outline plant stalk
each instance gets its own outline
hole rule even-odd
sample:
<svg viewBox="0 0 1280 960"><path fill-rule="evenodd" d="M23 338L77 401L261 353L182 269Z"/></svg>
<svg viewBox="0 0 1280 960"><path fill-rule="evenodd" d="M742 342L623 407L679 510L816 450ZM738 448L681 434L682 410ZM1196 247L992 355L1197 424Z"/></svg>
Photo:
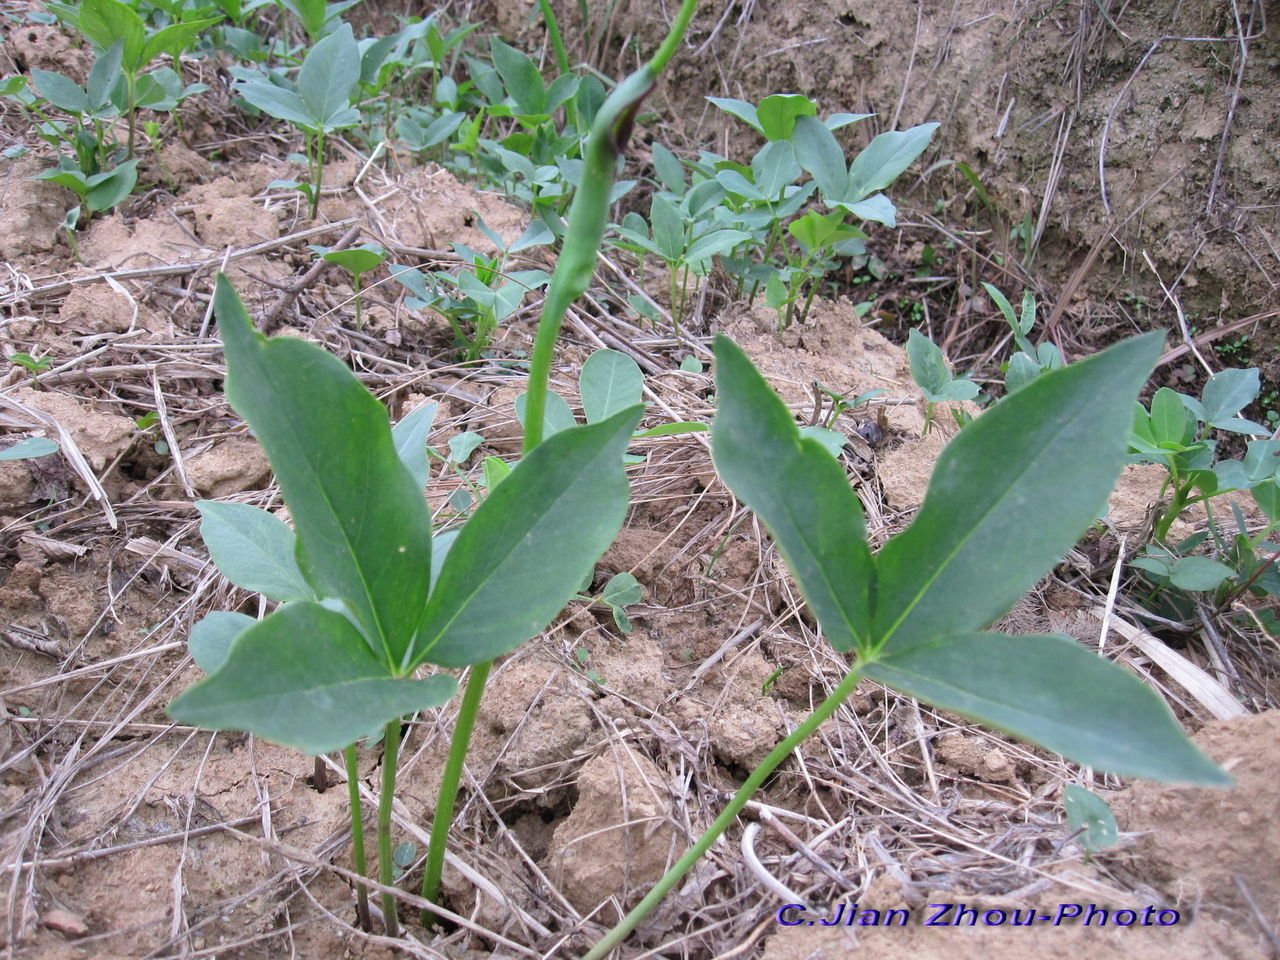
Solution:
<svg viewBox="0 0 1280 960"><path fill-rule="evenodd" d="M625 148L639 105L655 84L658 74L678 49L698 0L684 0L667 37L651 61L619 83L597 112L585 150L582 177L569 209L565 238L542 309L530 369L527 394L523 454L527 455L542 441L547 392L555 345L567 308L585 292L594 274L595 262L604 234L618 159ZM492 666L492 661L473 665L453 735L435 810L423 888L424 900L437 901L447 835L456 800L457 789L483 690ZM386 851L379 861L390 868L389 836ZM423 922L429 924L432 919L424 910Z"/></svg>
<svg viewBox="0 0 1280 960"><path fill-rule="evenodd" d="M584 956L583 960L602 960L613 949L648 915L702 857L733 822L747 803L772 772L809 736L827 719L854 690L861 677L860 669L853 667L827 698L788 736L782 740L752 772L719 816L699 839L655 885L641 901Z"/></svg>
<svg viewBox="0 0 1280 960"><path fill-rule="evenodd" d="M598 110L585 150L582 180L570 206L565 239L541 313L530 372L526 406L524 453L529 453L542 439L547 387L555 345L566 309L587 289L594 272L595 261L604 233L618 159L624 150L641 103L656 83L657 77L679 47L697 5L697 0L683 0L668 35L652 60L619 83Z"/></svg>
<svg viewBox="0 0 1280 960"><path fill-rule="evenodd" d="M344 750L344 758L347 776L352 833L353 857L356 872L362 876L368 876L367 861L365 852L362 810L358 778L358 766L356 746L352 744ZM368 890L365 884L359 882L356 886L358 919L361 929L367 932L371 931L371 926L368 897Z"/></svg>
<svg viewBox="0 0 1280 960"><path fill-rule="evenodd" d="M423 898L435 904L438 899L449 827L452 821L460 778L486 681L492 666L491 660L471 667L444 770L436 808L434 812L422 891ZM436 918L428 910L422 910L422 922L426 925L432 924Z"/></svg>
<svg viewBox="0 0 1280 960"><path fill-rule="evenodd" d="M391 888L395 882L393 857L390 828L401 734L401 718L397 717L387 724L384 730L383 774L379 801L377 823L377 839L380 883ZM385 932L388 937L395 938L399 936L399 928L396 899L391 893L383 892L381 898Z"/></svg>

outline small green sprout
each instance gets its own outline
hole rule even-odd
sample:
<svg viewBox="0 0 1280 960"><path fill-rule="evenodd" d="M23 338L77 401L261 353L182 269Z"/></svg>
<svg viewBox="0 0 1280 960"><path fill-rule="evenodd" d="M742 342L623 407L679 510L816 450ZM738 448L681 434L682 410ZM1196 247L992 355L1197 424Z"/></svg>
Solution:
<svg viewBox="0 0 1280 960"><path fill-rule="evenodd" d="M974 399L979 393L979 386L971 380L954 377L947 365L941 349L917 329L911 328L906 349L909 358L912 377L925 396L926 410L923 432L927 434L930 428L935 407L938 402L955 402Z"/></svg>
<svg viewBox="0 0 1280 960"><path fill-rule="evenodd" d="M1086 854L1086 862L1093 853L1115 845L1119 839L1117 822L1108 804L1096 794L1075 784L1067 784L1064 790L1063 805L1073 836Z"/></svg>
<svg viewBox="0 0 1280 960"><path fill-rule="evenodd" d="M344 24L312 46L302 64L292 89L278 85L266 77L242 72L232 90L252 106L274 117L294 124L306 136L306 159L309 169L309 182L278 181L273 185L295 187L309 199L309 218L316 218L322 190L326 137L336 130L357 125L361 114L350 104L360 82L361 54L350 25Z"/></svg>
<svg viewBox="0 0 1280 960"><path fill-rule="evenodd" d="M350 272L353 278L353 293L355 301L355 326L357 330L362 330L361 295L363 275L379 267L388 257L387 251L377 244L368 243L360 246L336 250L313 244L310 248L320 254L323 260L340 266Z"/></svg>

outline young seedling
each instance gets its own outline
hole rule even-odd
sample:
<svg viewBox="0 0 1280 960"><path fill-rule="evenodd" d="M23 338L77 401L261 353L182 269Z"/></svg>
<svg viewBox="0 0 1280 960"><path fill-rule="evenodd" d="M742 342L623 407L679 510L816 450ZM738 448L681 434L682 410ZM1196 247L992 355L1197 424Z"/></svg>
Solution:
<svg viewBox="0 0 1280 960"><path fill-rule="evenodd" d="M360 82L361 54L350 25L343 24L312 47L298 72L295 89L287 89L264 77L243 76L233 86L234 91L252 106L276 118L293 123L306 136L306 156L309 169L309 183L301 184L291 181L281 181L274 185L296 187L309 199L309 218L316 217L322 189L326 136L336 130L357 125L362 118L350 102Z"/></svg>
<svg viewBox="0 0 1280 960"><path fill-rule="evenodd" d="M355 301L355 326L358 331L362 329L361 297L362 279L365 274L375 269L385 261L388 255L387 251L377 244L364 244L360 246L336 250L313 244L311 248L321 254L322 260L339 265L352 274L353 280L353 294Z"/></svg>
<svg viewBox="0 0 1280 960"><path fill-rule="evenodd" d="M912 377L925 396L926 409L923 433L927 434L930 428L935 407L938 402L957 402L974 399L980 391L977 384L967 379L955 378L948 367L940 348L918 330L911 328L906 349L909 358Z"/></svg>
<svg viewBox="0 0 1280 960"><path fill-rule="evenodd" d="M173 23L153 31L132 7L118 0L83 0L78 7L52 2L48 4L61 20L78 28L99 51L110 51L118 45L121 51L120 64L124 87L121 109L128 121L127 157L131 160L134 155L137 108L163 102L176 93L179 100L185 93L173 89L174 80L143 74L144 68L162 53L170 53L176 63L182 51L186 49L204 32L222 19L222 15ZM181 88L181 80L175 76L177 86Z"/></svg>
<svg viewBox="0 0 1280 960"><path fill-rule="evenodd" d="M1219 786L1230 784L1228 776L1191 744L1161 699L1136 677L1063 635L1010 636L983 631L1054 565L1092 521L1120 471L1127 441L1130 405L1158 357L1162 337L1150 334L1124 342L1088 360L1045 374L974 421L942 452L923 505L912 524L872 557L860 505L841 467L815 442L802 438L791 414L738 347L722 336L715 343L718 409L713 428L713 455L719 476L768 528L830 644L856 660L830 696L765 758L707 831L616 927L584 959L602 960L666 895L730 825L772 771L850 695L863 676L1046 747L1082 764L1124 775Z"/></svg>
<svg viewBox="0 0 1280 960"><path fill-rule="evenodd" d="M1055 345L1047 342L1035 347L1029 338L1034 326L1037 306L1034 295L1029 289L1023 292L1020 314L1016 314L1012 305L999 289L984 281L983 286L996 304L1011 329L1017 351L1011 356L1006 369L1006 388L1010 393L1020 389L1042 373L1063 366L1063 358Z"/></svg>
<svg viewBox="0 0 1280 960"><path fill-rule="evenodd" d="M1067 784L1064 790L1063 805L1073 837L1086 854L1086 863L1090 858L1091 854L1114 845L1119 841L1118 826L1112 811L1104 800L1096 794L1075 784Z"/></svg>
<svg viewBox="0 0 1280 960"><path fill-rule="evenodd" d="M199 623L191 638L191 654L208 676L169 704L173 718L213 729L239 729L315 754L344 750L354 779L354 743L383 725L382 781L376 822L379 880L389 887L396 876L390 820L404 715L445 703L456 687L449 674L417 677L419 667L472 668L445 770L433 825L424 889L434 901L463 761L490 663L542 630L576 592L583 577L617 534L626 512L629 494L622 456L644 409L635 404L600 421L543 437L542 425L553 348L566 308L588 285L603 229L610 182L639 103L679 43L696 4L686 0L670 36L652 62L622 83L596 116L588 163L538 331L527 398L529 420L522 461L495 485L454 536L438 568L428 509L422 495L428 472L421 427L425 414L390 430L384 408L337 359L305 340L258 335L228 279L220 276L213 301L227 361L226 393L231 406L250 426L269 458L297 532L266 512L244 504L201 502L202 532L214 561L232 582L282 604L260 621L235 613L211 614ZM388 935L399 932L395 898L387 892L381 900ZM359 835L359 802L352 802L353 832Z"/></svg>

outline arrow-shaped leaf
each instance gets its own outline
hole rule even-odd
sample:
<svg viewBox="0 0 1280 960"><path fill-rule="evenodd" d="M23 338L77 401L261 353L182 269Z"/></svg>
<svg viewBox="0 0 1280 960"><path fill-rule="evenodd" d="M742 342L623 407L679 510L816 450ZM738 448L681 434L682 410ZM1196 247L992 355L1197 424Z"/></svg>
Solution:
<svg viewBox="0 0 1280 960"><path fill-rule="evenodd" d="M888 650L919 644L944 634L982 629L999 617L1066 553L1093 520L1119 474L1130 433L1134 399L1155 362L1163 335L1154 333L1127 340L1091 358L1041 376L964 428L939 457L923 505L911 526L882 549L876 559L879 581L875 621L876 638Z"/></svg>

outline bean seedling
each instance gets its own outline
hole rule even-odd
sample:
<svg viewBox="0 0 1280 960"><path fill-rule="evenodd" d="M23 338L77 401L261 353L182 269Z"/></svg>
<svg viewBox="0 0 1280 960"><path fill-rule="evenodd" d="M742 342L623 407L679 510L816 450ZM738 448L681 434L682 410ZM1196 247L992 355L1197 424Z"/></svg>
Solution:
<svg viewBox="0 0 1280 960"><path fill-rule="evenodd" d="M600 960L655 907L730 825L772 771L851 694L863 676L1038 744L1097 769L1154 779L1227 786L1230 778L1192 745L1160 698L1137 678L1063 635L1010 636L984 631L1068 550L1093 519L1121 470L1130 424L1128 409L1159 354L1160 334L1130 339L1080 363L1047 373L1001 402L958 434L939 459L924 503L912 524L872 557L860 505L840 465L815 441L801 436L791 414L738 347L722 336L715 343L718 410L713 427L713 455L719 476L766 525L834 650L857 655L849 671L826 700L765 758L706 832L614 929L584 959Z"/></svg>
<svg viewBox="0 0 1280 960"><path fill-rule="evenodd" d="M446 673L416 676L423 664L446 668L472 667L442 780L428 852L424 893L433 903L438 896L445 841L476 712L492 661L539 632L572 597L619 529L629 500L622 456L644 409L633 404L595 423L576 425L542 438L552 352L566 308L590 282L618 156L625 146L637 107L682 38L696 1L686 0L668 38L650 63L623 81L596 114L581 186L570 210L568 231L541 317L530 374L523 458L488 494L455 534L434 578L431 573L437 548L422 490L428 475L421 425L427 413L391 431L385 410L344 365L319 347L295 338L258 335L230 281L220 276L213 303L226 353L228 401L252 428L272 465L297 532L266 511L244 504L201 502L202 532L214 561L231 582L282 604L260 621L228 611L208 615L192 631L191 654L208 676L169 704L173 718L213 729L244 730L314 755L343 749L350 783L355 782L355 742L382 725L383 755L377 822L379 880L389 887L395 879L391 818L403 716L448 701L456 682ZM395 897L384 892L381 903L388 935L398 933ZM352 789L352 834L363 837L358 797ZM345 26L316 45L350 40ZM366 872L357 842L357 869Z"/></svg>

